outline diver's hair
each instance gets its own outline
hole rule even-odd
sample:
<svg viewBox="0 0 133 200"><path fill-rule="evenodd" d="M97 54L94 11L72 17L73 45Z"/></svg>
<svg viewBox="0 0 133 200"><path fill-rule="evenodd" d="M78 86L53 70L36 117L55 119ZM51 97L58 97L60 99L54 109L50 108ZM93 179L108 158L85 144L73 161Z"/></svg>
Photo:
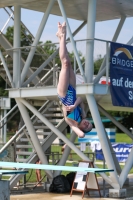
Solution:
<svg viewBox="0 0 133 200"><path fill-rule="evenodd" d="M83 130L84 133L90 132L93 128L93 126L89 131L85 131Z"/></svg>
<svg viewBox="0 0 133 200"><path fill-rule="evenodd" d="M81 130L85 133L89 132L93 129L93 125L92 128L88 131ZM81 118L84 119L88 119L86 118ZM80 120L79 125L81 122Z"/></svg>

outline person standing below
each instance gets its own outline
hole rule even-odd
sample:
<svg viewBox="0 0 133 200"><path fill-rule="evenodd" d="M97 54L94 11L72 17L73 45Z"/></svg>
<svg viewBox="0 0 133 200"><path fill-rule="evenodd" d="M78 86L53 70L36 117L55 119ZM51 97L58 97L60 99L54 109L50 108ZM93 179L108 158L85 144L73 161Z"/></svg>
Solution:
<svg viewBox="0 0 133 200"><path fill-rule="evenodd" d="M41 174L41 170L40 169L36 169L35 173L36 171L36 177L38 184L36 185L41 186L41 177L42 179ZM36 164L41 164L41 161L38 159L36 162Z"/></svg>
<svg viewBox="0 0 133 200"><path fill-rule="evenodd" d="M64 117L66 122L70 127L78 136L78 137L83 138L85 135L85 133L91 131L92 127L92 125L86 118L86 114L84 109L84 105L82 100L79 96L77 99L76 94L76 89L75 91L76 85L76 78L73 70L71 64L69 56L67 51L66 44L66 23L64 22L61 26L61 23L58 23L58 31L56 34L56 35L59 39L59 46L60 44L59 54L61 62L62 65L61 70L59 77L59 80L57 88L57 92L59 100L62 102L63 108Z"/></svg>

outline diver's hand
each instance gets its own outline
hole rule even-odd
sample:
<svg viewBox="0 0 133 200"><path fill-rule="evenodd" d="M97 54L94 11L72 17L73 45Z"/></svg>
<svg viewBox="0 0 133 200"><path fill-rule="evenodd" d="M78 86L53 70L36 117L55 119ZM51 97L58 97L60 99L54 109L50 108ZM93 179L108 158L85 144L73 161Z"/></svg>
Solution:
<svg viewBox="0 0 133 200"><path fill-rule="evenodd" d="M66 111L71 112L75 109L75 105L71 105L69 106L65 106L66 110Z"/></svg>

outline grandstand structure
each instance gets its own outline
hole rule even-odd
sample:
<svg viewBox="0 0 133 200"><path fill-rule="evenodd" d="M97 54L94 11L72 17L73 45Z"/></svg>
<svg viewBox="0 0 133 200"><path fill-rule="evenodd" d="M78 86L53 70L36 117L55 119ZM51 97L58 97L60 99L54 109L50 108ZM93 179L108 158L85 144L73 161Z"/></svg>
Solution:
<svg viewBox="0 0 133 200"><path fill-rule="evenodd" d="M121 189L133 164L133 149L131 151L124 169L122 170L114 154L112 154L112 147L108 139L100 116L100 112L102 113L131 138L133 139L132 133L111 116L109 115L108 110L133 111L133 108L123 107L114 107L112 104L110 94L110 85L108 84L109 76L109 51L110 41L101 40L105 45L105 58L98 72L93 80L94 73L93 64L94 49L95 41L101 41L94 38L95 32L95 22L102 21L106 21L116 19L120 20L112 39L113 42L117 42L118 37L120 34L126 18L133 16L133 0L96 0L75 0L77 1L65 0L0 0L0 8L5 10L9 15L9 20L14 20L14 37L13 46L7 41L1 29L0 36L0 44L2 48L2 52L0 53L1 65L0 75L7 82L9 93L9 97L15 99L17 104L10 112L17 112L19 110L24 120L24 124L12 138L5 145L0 151L0 154L12 141L17 140L16 147L22 151L17 151L17 162L33 163L37 160L38 156L43 164L48 164L46 153L48 149L57 137L64 141L67 145L63 155L58 164L64 166L71 149L80 156L82 160L89 161L89 158L74 145L76 134L72 133L69 141L64 134L67 125L63 117L60 102L58 101L56 88L58 80L59 68L56 64L54 59L58 54L58 49L48 57L42 46L38 46L42 32L45 28L48 18L50 14L60 16L66 21L69 38L67 40L69 46L70 44L74 53L77 64L76 68L79 72L83 80L84 84L77 84L77 95L82 96L86 105L86 109L90 111L97 131L107 165L107 167L115 170L108 176L103 173L101 175L105 181L111 185L115 189ZM44 13L35 37L30 32L21 20L21 8L38 11ZM86 47L86 53L84 66L85 70L83 70L83 64L80 59L74 37L86 24L87 29L85 41ZM20 46L20 29L21 25L31 36L31 46L26 47ZM68 20L68 18L79 20L81 21L81 25L72 33ZM40 66L34 67L32 61L35 54L43 58L43 62ZM23 175L14 175L10 180L10 186L13 187ZM49 180L61 173L60 171L53 172L49 170L45 170ZM98 83L101 77L105 75L106 84ZM128 45L133 44L133 38L129 38ZM24 150L29 148L33 148L32 153ZM33 114L33 117L29 116L27 109ZM39 138L36 136L38 135L43 136ZM27 53L27 56L22 55ZM9 116L7 112L6 117Z"/></svg>

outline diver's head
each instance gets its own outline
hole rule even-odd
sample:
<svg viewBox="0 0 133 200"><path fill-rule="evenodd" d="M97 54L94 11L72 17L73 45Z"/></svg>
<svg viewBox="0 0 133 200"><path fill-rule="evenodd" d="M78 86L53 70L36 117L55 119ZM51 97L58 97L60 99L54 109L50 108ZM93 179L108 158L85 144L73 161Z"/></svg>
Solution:
<svg viewBox="0 0 133 200"><path fill-rule="evenodd" d="M91 131L93 127L91 123L90 123L88 119L82 119L78 126L84 133L89 132Z"/></svg>

